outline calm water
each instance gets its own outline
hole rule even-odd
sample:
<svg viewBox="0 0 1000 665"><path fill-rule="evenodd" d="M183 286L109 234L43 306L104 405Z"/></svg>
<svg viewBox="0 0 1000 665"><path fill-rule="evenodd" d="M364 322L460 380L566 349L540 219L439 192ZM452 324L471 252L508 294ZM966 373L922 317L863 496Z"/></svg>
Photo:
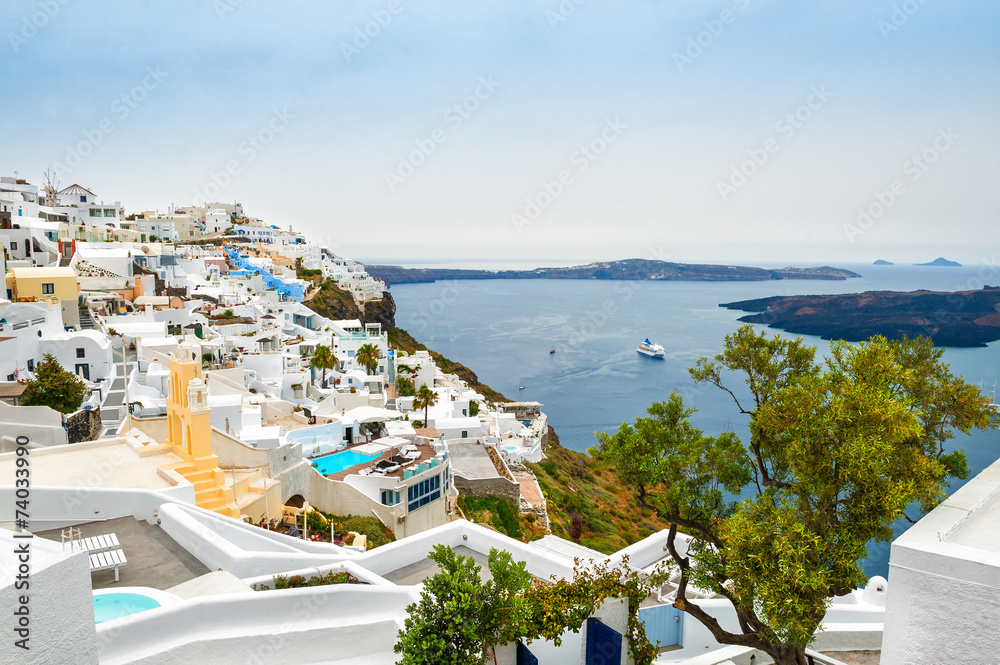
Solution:
<svg viewBox="0 0 1000 665"><path fill-rule="evenodd" d="M959 290L1000 283L1000 267L929 268L843 265L864 277L845 281L709 282L615 282L580 280L502 280L445 282L393 286L397 324L433 349L472 368L484 382L513 399L540 401L563 445L579 451L596 444L595 432L615 431L621 423L642 416L650 402L665 399L673 389L681 392L687 405L698 409L693 422L711 435L730 428L743 435L747 429L728 396L715 388L693 385L686 370L700 357L720 352L725 334L737 330L742 313L717 307L719 303L777 295L843 293L873 290ZM992 392L994 380L1000 378L1000 342L981 349L947 349L945 359L956 373ZM974 474L1000 457L1000 432L992 431L955 439L952 443L965 448ZM887 573L888 545L872 549L866 568L870 575ZM636 354L637 344L647 336L667 349L665 361ZM817 337L806 338L825 352L829 345Z"/></svg>

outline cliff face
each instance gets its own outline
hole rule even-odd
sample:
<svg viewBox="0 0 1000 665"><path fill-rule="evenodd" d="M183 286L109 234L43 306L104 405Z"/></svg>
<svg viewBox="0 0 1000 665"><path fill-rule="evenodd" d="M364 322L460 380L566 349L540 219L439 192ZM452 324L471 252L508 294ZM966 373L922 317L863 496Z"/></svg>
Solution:
<svg viewBox="0 0 1000 665"><path fill-rule="evenodd" d="M754 313L738 319L742 322L763 324L793 333L817 335L825 339L841 339L854 342L866 340L875 335L882 335L889 339L928 337L938 346L981 347L1000 338L1000 288L986 287L980 290L945 293L925 291L905 292L868 292L857 294L774 297L721 304L720 306Z"/></svg>
<svg viewBox="0 0 1000 665"><path fill-rule="evenodd" d="M350 319L358 319L365 323L381 323L383 330L389 330L395 327L394 317L396 308L393 298L389 292L385 292L382 299L377 301L370 301L361 306L355 301L351 293L342 289L332 280L326 280L320 286L320 290L310 299L302 303L324 317L335 320Z"/></svg>
<svg viewBox="0 0 1000 665"><path fill-rule="evenodd" d="M672 263L656 260L630 259L618 261L601 262L578 266L559 268L539 268L531 270L408 269L397 266L377 265L366 266L367 273L389 284L428 282L439 280L513 279L584 279L619 280L718 281L764 281L790 279L841 280L861 276L851 271L830 267L768 269L744 266Z"/></svg>

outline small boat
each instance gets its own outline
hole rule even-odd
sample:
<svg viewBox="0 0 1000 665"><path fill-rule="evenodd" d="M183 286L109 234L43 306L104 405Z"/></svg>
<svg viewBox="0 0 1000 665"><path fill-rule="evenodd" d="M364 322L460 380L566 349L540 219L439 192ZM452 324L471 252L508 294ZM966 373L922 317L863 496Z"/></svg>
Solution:
<svg viewBox="0 0 1000 665"><path fill-rule="evenodd" d="M552 347L549 352L551 354L555 354L556 351L554 347Z"/></svg>
<svg viewBox="0 0 1000 665"><path fill-rule="evenodd" d="M661 359L665 358L665 350L663 346L653 343L647 338L637 348L638 353L651 357Z"/></svg>

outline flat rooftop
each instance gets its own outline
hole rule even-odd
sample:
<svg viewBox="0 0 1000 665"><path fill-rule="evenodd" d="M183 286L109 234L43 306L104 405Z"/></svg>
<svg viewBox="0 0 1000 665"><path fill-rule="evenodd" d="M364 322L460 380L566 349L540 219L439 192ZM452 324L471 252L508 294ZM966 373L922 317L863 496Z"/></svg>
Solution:
<svg viewBox="0 0 1000 665"><path fill-rule="evenodd" d="M157 468L162 465L180 463L181 459L172 453L160 453L142 457L120 437L91 442L32 449L31 454L32 484L42 486L104 488L135 488L157 490L173 487L172 483L158 473ZM0 478L14 478L15 464L15 453L4 453L0 458Z"/></svg>
<svg viewBox="0 0 1000 665"><path fill-rule="evenodd" d="M134 586L145 586L163 590L192 580L211 571L177 543L159 527L131 517L125 517L78 525L82 538L112 533L116 534L127 561L119 570L120 582L115 582L113 570L106 570L92 573L92 589ZM52 541L60 547L62 530L56 529L34 534Z"/></svg>
<svg viewBox="0 0 1000 665"><path fill-rule="evenodd" d="M453 442L448 444L448 448L453 472L469 480L499 478L499 474L485 447L478 443L461 443Z"/></svg>
<svg viewBox="0 0 1000 665"><path fill-rule="evenodd" d="M439 566L428 557L419 561L400 568L384 575L384 578L398 585L416 585L440 572ZM465 546L459 546L452 548L455 553L466 556L472 556L475 561L481 568L479 575L484 582L491 579L488 567L488 557Z"/></svg>

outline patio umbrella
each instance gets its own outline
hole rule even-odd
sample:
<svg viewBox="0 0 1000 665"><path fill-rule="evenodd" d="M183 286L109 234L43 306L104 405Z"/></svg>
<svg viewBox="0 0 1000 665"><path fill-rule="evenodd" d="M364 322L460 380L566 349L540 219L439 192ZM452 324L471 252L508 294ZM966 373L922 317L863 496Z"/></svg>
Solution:
<svg viewBox="0 0 1000 665"><path fill-rule="evenodd" d="M373 442L364 444L351 448L352 451L368 456L377 456L391 449L392 446L387 445L376 442Z"/></svg>
<svg viewBox="0 0 1000 665"><path fill-rule="evenodd" d="M377 422L383 422L397 418L401 418L403 414L397 411L375 407L367 406L361 406L350 410L345 414L362 424Z"/></svg>

